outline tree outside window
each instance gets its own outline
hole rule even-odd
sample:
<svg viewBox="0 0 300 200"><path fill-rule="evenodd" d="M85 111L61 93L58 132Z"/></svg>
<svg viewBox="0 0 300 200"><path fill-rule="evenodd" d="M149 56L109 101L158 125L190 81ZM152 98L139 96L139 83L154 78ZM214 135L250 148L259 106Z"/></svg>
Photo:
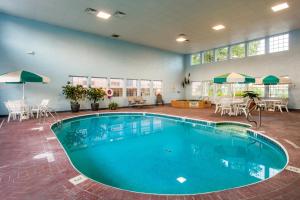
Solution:
<svg viewBox="0 0 300 200"><path fill-rule="evenodd" d="M248 45L248 56L252 56L261 55L265 54L265 39L260 39L262 40L257 40L249 42Z"/></svg>
<svg viewBox="0 0 300 200"><path fill-rule="evenodd" d="M227 60L228 56L228 47L222 47L224 48L219 48L215 50L216 61L223 61Z"/></svg>
<svg viewBox="0 0 300 200"><path fill-rule="evenodd" d="M203 52L203 62L204 64L211 63L214 61L214 55L213 50L210 50Z"/></svg>
<svg viewBox="0 0 300 200"><path fill-rule="evenodd" d="M191 65L196 65L201 64L201 54L199 53L195 54L192 54L191 57Z"/></svg>
<svg viewBox="0 0 300 200"><path fill-rule="evenodd" d="M242 44L239 44L231 46L231 59L244 58L245 56L245 43L240 43Z"/></svg>

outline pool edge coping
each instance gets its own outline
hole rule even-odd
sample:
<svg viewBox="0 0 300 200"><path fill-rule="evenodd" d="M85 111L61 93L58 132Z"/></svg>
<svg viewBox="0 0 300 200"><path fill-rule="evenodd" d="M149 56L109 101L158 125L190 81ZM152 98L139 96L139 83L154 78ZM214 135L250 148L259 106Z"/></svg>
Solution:
<svg viewBox="0 0 300 200"><path fill-rule="evenodd" d="M200 119L183 116L166 114L162 113L148 112L120 112L100 112L78 115L64 118L56 122L51 123L49 126L52 133L56 138L68 159L72 167L81 175L85 177L95 183L120 191L124 192L128 192L141 195L145 195L166 196L195 196L208 194L222 192L232 190L236 190L240 188L243 188L261 183L275 177L284 172L289 163L289 156L288 152L284 146L278 141L268 136L261 132L251 129L253 127L251 124L235 121L215 121L207 120L200 118ZM144 114L142 115L150 114L170 117L175 118L187 119L191 120L208 122L216 125L219 124L226 123L239 125L243 125L248 133L248 131L257 134L271 141L280 147L286 157L286 163L284 167L275 175L271 177L261 180L257 182L244 185L231 188L201 193L189 194L168 194L148 193L140 192L123 189L109 185L103 183L86 176L82 173L74 166L72 161L66 151L62 144L54 132L52 127L60 122L61 122L75 118L79 118L85 116L103 116L111 114L118 114L123 114Z"/></svg>

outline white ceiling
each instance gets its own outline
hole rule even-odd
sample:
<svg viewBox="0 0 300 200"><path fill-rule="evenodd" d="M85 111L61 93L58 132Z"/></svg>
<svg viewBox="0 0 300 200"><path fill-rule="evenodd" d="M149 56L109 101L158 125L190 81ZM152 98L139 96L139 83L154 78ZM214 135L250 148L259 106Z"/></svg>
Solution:
<svg viewBox="0 0 300 200"><path fill-rule="evenodd" d="M0 0L0 12L23 17L78 30L97 34L105 36L109 36L114 33L122 35L120 39L131 42L176 52L181 53L191 53L206 49L283 32L300 28L300 0L190 0ZM89 7L110 12L118 10L128 13L125 18L116 18L114 17L107 21L102 20L92 15L88 15L83 11ZM282 1L286 1L291 5L289 9L274 14L269 7ZM180 32L186 34L191 41L188 43L180 44L175 42L175 39ZM212 30L211 27L220 23L224 24L227 29L217 32Z"/></svg>

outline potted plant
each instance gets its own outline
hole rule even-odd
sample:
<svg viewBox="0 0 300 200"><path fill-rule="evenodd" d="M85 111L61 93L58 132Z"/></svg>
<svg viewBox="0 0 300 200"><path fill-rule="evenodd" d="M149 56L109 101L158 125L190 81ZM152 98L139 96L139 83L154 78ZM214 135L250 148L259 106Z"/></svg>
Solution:
<svg viewBox="0 0 300 200"><path fill-rule="evenodd" d="M254 108L252 107L256 106L256 103L259 99L259 94L253 91L244 91L242 95L244 98L248 98L252 101L251 102L249 106L249 109Z"/></svg>
<svg viewBox="0 0 300 200"><path fill-rule="evenodd" d="M110 104L109 102L108 108L111 110L116 110L118 106L119 105L115 102L111 102Z"/></svg>
<svg viewBox="0 0 300 200"><path fill-rule="evenodd" d="M97 103L101 100L104 100L104 95L105 97L106 93L102 88L92 88L90 87L87 91L87 97L92 103L91 102L91 107L92 111L97 111L99 108L99 103Z"/></svg>
<svg viewBox="0 0 300 200"><path fill-rule="evenodd" d="M74 86L69 83L71 82L68 82L67 85L66 85L62 87L63 89L62 93L65 95L66 99L68 99L70 100L71 108L72 112L78 112L80 108L80 106L79 101L84 99L86 94L86 89L81 85Z"/></svg>

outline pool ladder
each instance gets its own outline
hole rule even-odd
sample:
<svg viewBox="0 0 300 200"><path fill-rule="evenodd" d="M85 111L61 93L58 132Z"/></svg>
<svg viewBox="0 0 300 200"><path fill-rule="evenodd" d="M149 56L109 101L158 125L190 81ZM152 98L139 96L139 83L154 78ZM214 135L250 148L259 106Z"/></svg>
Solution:
<svg viewBox="0 0 300 200"><path fill-rule="evenodd" d="M255 124L256 125L256 129L259 129L261 126L261 112L262 108L258 105L257 104L255 101L256 100L252 101L255 103L255 106L254 106L250 109L249 110L246 117L248 121ZM258 110L258 120L255 120L251 114L253 111L257 110Z"/></svg>

